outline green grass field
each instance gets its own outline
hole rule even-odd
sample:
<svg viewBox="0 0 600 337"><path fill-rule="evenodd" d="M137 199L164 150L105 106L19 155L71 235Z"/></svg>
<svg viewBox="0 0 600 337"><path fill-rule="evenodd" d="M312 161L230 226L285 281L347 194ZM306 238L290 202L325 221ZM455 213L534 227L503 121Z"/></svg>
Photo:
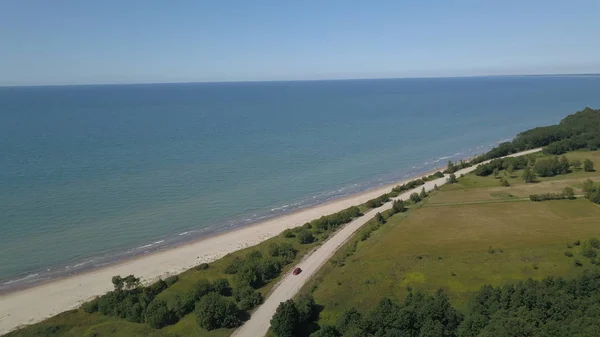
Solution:
<svg viewBox="0 0 600 337"><path fill-rule="evenodd" d="M540 279L548 275L573 276L588 268L599 268L580 254L581 246L567 247L568 243L600 236L600 206L585 199L533 202L528 200L529 194L561 191L565 186L573 186L579 194L578 188L585 179L600 180L600 173L578 170L567 175L541 179L535 184L524 184L520 178L521 172L514 172L514 178L509 178L510 187L501 187L497 178L468 175L460 179L458 184L443 186L440 191L433 193L421 207L393 217L367 240L360 242L354 254L346 259L343 267L326 264L312 284L305 286L304 291L313 291L316 302L324 306L319 323L334 324L343 310L355 307L362 311L371 310L383 297L404 298L407 287L430 292L443 288L457 308L463 310L467 308L469 295L485 284L499 285L529 278ZM592 159L598 167L600 163L600 152L575 152L566 155L570 159ZM575 266L575 259L582 261L583 266ZM571 251L575 256L567 257L564 251Z"/></svg>

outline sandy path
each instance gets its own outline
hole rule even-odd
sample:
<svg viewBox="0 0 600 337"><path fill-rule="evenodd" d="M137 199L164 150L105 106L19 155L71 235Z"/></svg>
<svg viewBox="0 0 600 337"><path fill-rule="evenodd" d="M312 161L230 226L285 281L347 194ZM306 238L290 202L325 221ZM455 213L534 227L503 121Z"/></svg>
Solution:
<svg viewBox="0 0 600 337"><path fill-rule="evenodd" d="M409 180L405 180L299 211L201 240L171 249L150 254L97 270L68 277L35 287L11 293L0 295L0 335L23 325L35 323L64 311L78 307L84 301L112 290L111 277L117 275L126 275L133 274L148 282L167 275L180 273L203 262L210 262L220 258L229 253L254 245L279 234L285 229L295 227L322 216L340 211L351 206L360 204L390 191L392 187Z"/></svg>
<svg viewBox="0 0 600 337"><path fill-rule="evenodd" d="M389 202L382 206L365 213L365 215L351 222L344 227L311 254L301 261L299 265L303 270L301 274L297 275L293 275L288 272L265 301L252 315L250 319L244 325L234 332L233 337L263 337L267 332L270 326L270 320L280 303L292 298L296 295L301 288L340 247L363 225L369 220L373 218L377 212L381 212L391 208L393 203ZM400 195L394 199L400 199L407 200L411 193L418 192L424 187L426 191L431 191L436 184L440 186L446 183L446 177L427 182L423 185ZM455 175L466 174L474 170L477 166L474 166L457 171ZM537 152L542 149L535 149L510 155L510 157L519 156Z"/></svg>

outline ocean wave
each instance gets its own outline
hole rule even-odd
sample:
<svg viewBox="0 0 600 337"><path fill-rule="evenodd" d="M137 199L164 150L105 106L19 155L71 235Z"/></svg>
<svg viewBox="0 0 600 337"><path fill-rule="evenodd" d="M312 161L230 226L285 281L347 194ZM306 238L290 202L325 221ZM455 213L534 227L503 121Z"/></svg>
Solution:
<svg viewBox="0 0 600 337"><path fill-rule="evenodd" d="M288 204L278 207L274 208L273 208L269 211L274 212L280 210L286 209L286 208L290 206L291 205L286 205Z"/></svg>
<svg viewBox="0 0 600 337"><path fill-rule="evenodd" d="M30 279L35 278L40 275L37 273L33 274L30 274L22 278L17 279L8 281L4 283L1 284L3 285L8 285L25 281Z"/></svg>

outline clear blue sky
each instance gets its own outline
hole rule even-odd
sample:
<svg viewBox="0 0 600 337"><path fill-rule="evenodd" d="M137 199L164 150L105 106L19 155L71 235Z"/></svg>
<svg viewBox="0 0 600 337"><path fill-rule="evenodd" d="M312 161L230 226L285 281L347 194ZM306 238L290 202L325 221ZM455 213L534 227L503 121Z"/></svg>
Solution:
<svg viewBox="0 0 600 337"><path fill-rule="evenodd" d="M186 1L129 0L73 1L59 0L0 0L0 85L224 81L444 76L463 76L497 74L582 73L600 72L600 0L514 0L364 1L206 0Z"/></svg>

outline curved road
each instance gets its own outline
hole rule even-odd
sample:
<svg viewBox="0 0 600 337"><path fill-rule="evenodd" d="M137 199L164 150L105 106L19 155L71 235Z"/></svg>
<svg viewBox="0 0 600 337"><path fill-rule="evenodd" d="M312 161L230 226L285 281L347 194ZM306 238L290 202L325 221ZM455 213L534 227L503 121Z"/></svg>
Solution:
<svg viewBox="0 0 600 337"><path fill-rule="evenodd" d="M340 247L362 226L368 221L374 217L377 212L382 212L392 207L392 202L388 202L380 207L372 210L366 213L362 216L349 223L336 233L317 249L303 259L299 264L303 271L298 275L292 275L291 271L285 275L262 305L252 314L250 319L234 332L232 336L237 337L261 337L265 336L270 326L270 320L280 303L292 298L296 295L301 288ZM424 187L426 191L431 191L436 184L440 186L446 183L447 175L446 177L427 182L423 185L397 196L394 200L399 199L408 200L411 193L418 192ZM542 149L534 149L520 152L507 157L513 157L538 152ZM474 170L477 166L473 166L457 171L455 175L465 174Z"/></svg>

